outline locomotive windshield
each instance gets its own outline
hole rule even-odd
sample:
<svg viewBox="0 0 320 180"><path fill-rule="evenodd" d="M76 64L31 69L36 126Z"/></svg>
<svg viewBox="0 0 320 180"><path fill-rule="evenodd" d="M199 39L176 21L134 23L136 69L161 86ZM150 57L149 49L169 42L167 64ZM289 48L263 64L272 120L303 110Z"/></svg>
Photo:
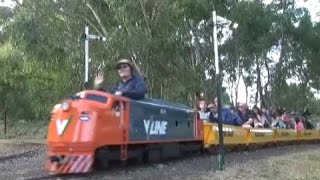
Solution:
<svg viewBox="0 0 320 180"><path fill-rule="evenodd" d="M107 103L107 99L108 101L107 97L99 95L93 94L87 94L85 98L85 99L89 100L103 103Z"/></svg>
<svg viewBox="0 0 320 180"><path fill-rule="evenodd" d="M102 103L107 103L108 99L106 96L99 95L95 94L89 94L91 93L86 94L82 92L79 93L78 93L75 95L70 97L70 99L74 101L82 99L91 100L89 101L94 101Z"/></svg>

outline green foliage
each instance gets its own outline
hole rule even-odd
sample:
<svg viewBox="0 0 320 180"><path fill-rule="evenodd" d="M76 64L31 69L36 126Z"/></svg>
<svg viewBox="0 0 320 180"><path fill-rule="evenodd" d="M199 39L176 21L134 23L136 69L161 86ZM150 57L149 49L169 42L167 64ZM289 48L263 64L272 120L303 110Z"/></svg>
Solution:
<svg viewBox="0 0 320 180"><path fill-rule="evenodd" d="M311 116L316 117L315 120L316 118L317 122L320 122L320 107L319 109L320 105L320 100L315 98L313 98L309 100L309 103L307 107L308 107L310 112L311 112Z"/></svg>
<svg viewBox="0 0 320 180"><path fill-rule="evenodd" d="M90 42L90 79L92 83L99 64L104 64L108 87L118 79L114 66L119 57L127 57L133 59L140 71L147 79L150 97L192 105L196 100L196 96L203 92L208 95L209 102L215 97L215 74L212 38L212 26L205 23L211 18L213 5L219 14L239 24L238 28L232 30L233 34L224 44L219 47L223 75L228 77L228 82L236 85L240 77L243 77L247 87L258 87L265 90L258 97L266 101L268 105L280 105L295 110L308 105L315 110L318 105L310 92L310 87L320 89L319 49L320 45L320 24L311 22L308 10L294 7L294 3L289 1L285 4L274 1L269 5L265 5L259 1L239 1L231 0L221 1L199 0L138 0L134 1L114 0L85 1L81 0L24 0L21 5L17 5L14 9L0 7L0 104L2 108L1 116L8 111L9 118L14 120L21 119L46 120L53 105L63 98L81 90L84 75L83 50L84 45L80 38L86 23L90 26L90 33L108 37L106 42ZM288 85L285 80L296 76L302 83L298 85ZM275 51L280 52L280 61L268 58L267 54ZM224 103L230 103L230 98L224 88L223 99ZM262 77L261 71L268 69L268 77ZM269 84L263 84L259 78L268 79Z"/></svg>
<svg viewBox="0 0 320 180"><path fill-rule="evenodd" d="M281 90L275 92L271 95L273 99L277 98L277 104L273 104L277 107L286 107L288 110L293 111L303 112L303 111L309 104L311 99L313 99L313 93L309 90L311 89L306 89L306 87L301 84L300 85L292 84L291 85L287 85L282 87Z"/></svg>
<svg viewBox="0 0 320 180"><path fill-rule="evenodd" d="M6 43L1 46L0 51L0 94L1 94L0 98L1 114L6 113L10 116L14 118L20 117L31 118L32 113L28 114L27 111L32 112L30 108L28 99L27 94L25 90L26 84L23 82L24 78L24 74L22 70L23 68L21 63L23 59L22 53L14 49L10 43Z"/></svg>
<svg viewBox="0 0 320 180"><path fill-rule="evenodd" d="M243 47L241 47L246 56L252 56L255 54L261 54L265 49L269 49L273 44L272 37L270 33L272 28L272 23L274 22L275 18L271 11L267 9L263 3L255 1L242 1L237 4L234 10L232 15L233 15L235 21L241 25L236 29L237 33L236 37L238 42Z"/></svg>

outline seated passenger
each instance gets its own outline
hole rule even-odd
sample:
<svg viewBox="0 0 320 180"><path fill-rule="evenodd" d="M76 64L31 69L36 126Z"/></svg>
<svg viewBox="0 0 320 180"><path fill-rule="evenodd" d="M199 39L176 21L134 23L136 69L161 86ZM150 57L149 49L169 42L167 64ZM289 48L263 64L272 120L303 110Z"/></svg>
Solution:
<svg viewBox="0 0 320 180"><path fill-rule="evenodd" d="M202 100L199 101L199 109L198 113L199 117L197 117L205 122L209 122L210 120L211 115L210 117L211 112L209 108L208 109L206 101L202 99Z"/></svg>
<svg viewBox="0 0 320 180"><path fill-rule="evenodd" d="M282 112L281 110L276 110L278 111L272 114L273 118L271 125L272 128L276 128L276 129L280 128L281 129L285 129L286 127L286 126L282 119L281 120Z"/></svg>
<svg viewBox="0 0 320 180"><path fill-rule="evenodd" d="M295 123L294 113L291 113L290 115L289 122L287 128L290 129L294 129L295 127L296 121Z"/></svg>
<svg viewBox="0 0 320 180"><path fill-rule="evenodd" d="M304 114L302 114L305 120L303 123L304 123L305 130L306 129L314 129L315 128L311 121L309 119L310 114L311 115L308 109L309 108L306 108L303 113Z"/></svg>
<svg viewBox="0 0 320 180"><path fill-rule="evenodd" d="M304 130L304 126L300 118L299 117L295 117L295 130L298 131L303 131Z"/></svg>
<svg viewBox="0 0 320 180"><path fill-rule="evenodd" d="M262 108L261 110L265 117L265 119L266 117L265 126L263 127L268 128L271 126L272 119L270 115L268 110L266 108Z"/></svg>
<svg viewBox="0 0 320 180"><path fill-rule="evenodd" d="M145 82L143 78L139 76L134 75L135 68L131 60L126 59L122 59L120 60L119 60L116 66L117 71L120 78L120 81L113 86L111 90L111 94L112 93L119 96L124 96L135 100L144 99L145 96L147 92L147 90ZM95 79L94 85L94 89L106 91L103 88L104 76L103 72L99 72L98 76Z"/></svg>
<svg viewBox="0 0 320 180"><path fill-rule="evenodd" d="M246 104L244 103L240 103L240 105L238 107L238 115L243 123L248 121L249 119L249 111Z"/></svg>
<svg viewBox="0 0 320 180"><path fill-rule="evenodd" d="M254 114L255 114L254 123L254 127L257 128L263 128L265 125L266 118L265 117L261 110L255 105L252 110L253 110Z"/></svg>
<svg viewBox="0 0 320 180"><path fill-rule="evenodd" d="M257 115L252 111L251 110L248 114L249 119L247 120L249 121L244 122L242 125L243 128L248 129L252 129L250 128L254 127L254 122L256 118L257 120Z"/></svg>
<svg viewBox="0 0 320 180"><path fill-rule="evenodd" d="M234 107L230 107L229 110L233 116L233 121L234 121L233 125L237 126L241 126L243 123L242 119L241 119L236 110Z"/></svg>
<svg viewBox="0 0 320 180"><path fill-rule="evenodd" d="M289 122L290 118L288 113L285 108L283 108L282 117L281 118L285 124L287 129L288 127L289 129L290 124L289 126Z"/></svg>
<svg viewBox="0 0 320 180"><path fill-rule="evenodd" d="M304 125L305 129L314 129L314 125L307 119L309 118L302 117L302 122Z"/></svg>
<svg viewBox="0 0 320 180"><path fill-rule="evenodd" d="M230 125L240 126L242 123L242 121L238 115L239 114L233 113L231 112L229 108L222 108L222 118L223 124ZM218 101L216 97L215 102L216 107L218 107ZM216 115L218 112L217 110ZM217 114L216 117L218 117Z"/></svg>
<svg viewBox="0 0 320 180"><path fill-rule="evenodd" d="M210 117L208 118L212 121L210 122L214 122L217 123L218 121L218 112L217 114L218 111L217 106L215 104L211 103L208 107L209 107L211 114L210 112Z"/></svg>

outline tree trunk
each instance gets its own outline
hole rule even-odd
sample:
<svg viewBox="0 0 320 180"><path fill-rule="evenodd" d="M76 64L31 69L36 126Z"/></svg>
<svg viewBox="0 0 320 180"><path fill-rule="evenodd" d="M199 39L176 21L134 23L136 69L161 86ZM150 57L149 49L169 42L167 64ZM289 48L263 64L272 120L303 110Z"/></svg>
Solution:
<svg viewBox="0 0 320 180"><path fill-rule="evenodd" d="M230 96L231 103L234 104L234 100L233 102L234 96L233 97L234 88L234 83L231 77L230 79L231 83Z"/></svg>
<svg viewBox="0 0 320 180"><path fill-rule="evenodd" d="M256 84L256 88L255 101L255 105L259 104L258 103L259 90L260 78L259 80L260 74L259 65L257 57L255 55L256 67L257 79Z"/></svg>
<svg viewBox="0 0 320 180"><path fill-rule="evenodd" d="M235 107L237 107L238 97L238 90L240 79L242 75L242 69L239 65L238 72L239 70L238 75L238 77L236 85L235 94Z"/></svg>
<svg viewBox="0 0 320 180"><path fill-rule="evenodd" d="M276 65L275 78L273 83L274 83L276 91L280 89L284 82L286 78L284 75L286 73L283 73L283 64L286 59L286 42L284 26L281 23L281 27L280 47L281 49L280 54L279 61ZM283 16L285 16L285 12L287 12L288 8L288 4L287 0L283 0L282 2L281 0L281 9L284 11Z"/></svg>
<svg viewBox="0 0 320 180"><path fill-rule="evenodd" d="M266 101L265 104L265 105L269 107L272 103L271 101L270 103L270 99L269 96L270 96L268 92L268 87L270 84L270 78L271 80L270 74L270 70L267 60L267 55L265 52L264 61L267 72L267 82L264 87L264 94L265 100L268 99L267 103Z"/></svg>
<svg viewBox="0 0 320 180"><path fill-rule="evenodd" d="M4 135L8 134L7 133L7 117L8 109L5 108L4 115Z"/></svg>
<svg viewBox="0 0 320 180"><path fill-rule="evenodd" d="M247 83L243 73L241 73L242 75L242 77L244 81L246 94L246 102L244 103L248 104L248 83Z"/></svg>
<svg viewBox="0 0 320 180"><path fill-rule="evenodd" d="M258 90L257 91L256 89L255 100L255 105L257 105L258 101L258 97L259 95ZM257 89L258 89L258 82L257 84Z"/></svg>
<svg viewBox="0 0 320 180"><path fill-rule="evenodd" d="M160 91L160 95L161 93L160 98L161 99L163 99L163 87L161 82L160 88L161 86Z"/></svg>
<svg viewBox="0 0 320 180"><path fill-rule="evenodd" d="M261 70L259 62L259 58L255 57L257 68L256 67L257 75L257 87L256 102L257 104L257 97L258 93L260 97L260 107L266 106L265 105L263 95L261 81Z"/></svg>
<svg viewBox="0 0 320 180"><path fill-rule="evenodd" d="M246 104L248 104L248 87L249 86L245 85L246 93Z"/></svg>

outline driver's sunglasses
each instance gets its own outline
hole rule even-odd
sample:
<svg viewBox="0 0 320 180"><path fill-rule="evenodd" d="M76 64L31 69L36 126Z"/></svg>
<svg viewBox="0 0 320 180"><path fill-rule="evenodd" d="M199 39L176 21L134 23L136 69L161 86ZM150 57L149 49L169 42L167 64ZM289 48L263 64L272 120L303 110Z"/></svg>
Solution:
<svg viewBox="0 0 320 180"><path fill-rule="evenodd" d="M121 69L125 69L129 67L129 66L125 64L120 64L122 65L117 66L117 70Z"/></svg>

